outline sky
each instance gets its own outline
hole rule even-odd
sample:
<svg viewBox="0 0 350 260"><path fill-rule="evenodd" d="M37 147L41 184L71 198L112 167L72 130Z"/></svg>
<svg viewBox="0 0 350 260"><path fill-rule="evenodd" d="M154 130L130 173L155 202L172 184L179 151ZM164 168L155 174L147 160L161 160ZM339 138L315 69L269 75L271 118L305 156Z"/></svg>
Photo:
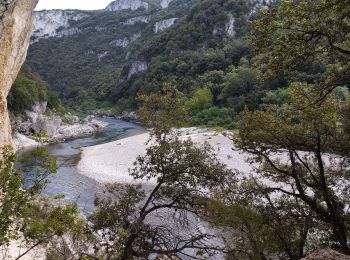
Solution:
<svg viewBox="0 0 350 260"><path fill-rule="evenodd" d="M89 10L93 10L102 9L106 7L113 0L39 0L39 2L36 8L36 10L50 9L74 9Z"/></svg>

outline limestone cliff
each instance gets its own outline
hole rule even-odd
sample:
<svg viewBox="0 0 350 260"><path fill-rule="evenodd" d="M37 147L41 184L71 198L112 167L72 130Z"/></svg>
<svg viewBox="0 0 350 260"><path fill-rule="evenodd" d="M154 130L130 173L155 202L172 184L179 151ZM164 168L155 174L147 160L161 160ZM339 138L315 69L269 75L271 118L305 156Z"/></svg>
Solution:
<svg viewBox="0 0 350 260"><path fill-rule="evenodd" d="M75 28L70 28L69 30L65 30L65 28L69 27L71 21L77 21L81 19L85 18L89 16L89 12L87 12L76 10L45 10L43 11L34 12L33 19L33 27L32 42L35 42L41 39L46 38L59 36L58 37L74 34L80 32Z"/></svg>
<svg viewBox="0 0 350 260"><path fill-rule="evenodd" d="M0 3L0 146L8 144L12 144L11 129L7 108L7 103L6 99L9 91L25 59L32 29L32 14L38 0L1 0Z"/></svg>
<svg viewBox="0 0 350 260"><path fill-rule="evenodd" d="M108 5L105 10L108 11L115 11L126 10L130 10L134 11L140 9L146 9L146 11L149 7L149 5L147 2L140 0L115 0Z"/></svg>

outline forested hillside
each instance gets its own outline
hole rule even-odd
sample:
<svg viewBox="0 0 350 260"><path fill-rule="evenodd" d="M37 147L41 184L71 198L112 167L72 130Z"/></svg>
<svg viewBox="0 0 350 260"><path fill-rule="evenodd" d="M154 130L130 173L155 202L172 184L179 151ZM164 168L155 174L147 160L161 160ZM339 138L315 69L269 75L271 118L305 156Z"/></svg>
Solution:
<svg viewBox="0 0 350 260"><path fill-rule="evenodd" d="M138 108L138 119L147 132L126 137L130 124L120 132L118 127L100 133L83 143L81 139L57 144L60 161L43 146L46 134L37 130L37 146L22 163L23 169L29 168L30 178L27 182L21 172L13 168L16 157L10 146L0 149L0 232L0 252L7 260L12 247L22 250L16 260L38 251L44 259L200 259L255 260L350 259L350 9L349 0L281 0L274 2L231 0L115 0L105 10L86 12L71 10L44 11L35 15L36 26L27 63L57 90L67 106L85 111L100 109L120 111ZM40 101L50 100L50 89L46 83L28 69L22 69L9 97L9 106L14 111L20 111ZM79 185L77 204L61 204L65 194L48 194L51 199L41 198L50 180L55 186L64 179L68 180L62 184L75 193L74 187ZM84 210L88 203L78 201L78 197L94 200L92 210L82 217L80 209ZM235 130L188 127L190 121L193 125L221 126ZM63 166L64 178L51 180L52 173L58 177ZM100 135L106 137L98 146L93 141ZM107 134L118 131L118 141ZM109 117L108 122L126 123ZM93 190L90 181L96 181Z"/></svg>
<svg viewBox="0 0 350 260"><path fill-rule="evenodd" d="M28 67L24 66L19 73L15 82L14 83L8 96L8 106L10 111L14 113L23 113L24 110L28 110L32 109L32 107L40 102L47 102L48 108L57 110L61 109L61 102L56 92L52 90L50 86L45 82L41 78L38 74L32 72Z"/></svg>
<svg viewBox="0 0 350 260"><path fill-rule="evenodd" d="M254 71L249 68L251 53L248 46L249 38L249 21L256 16L256 12L268 4L264 1L222 0L174 0L165 8L160 7L156 1L150 1L148 9L108 11L106 10L90 12L83 18L76 21L70 21L69 27L58 29L56 36L34 42L30 47L27 64L36 71L59 92L65 104L70 107L92 110L98 108L113 109L118 112L128 109L134 109L137 105L135 98L139 93L148 93L156 91L166 82L173 84L189 98L188 106L194 116L193 120L197 124L206 124L232 126L232 118L245 107L257 107L265 93L264 87L260 89ZM284 85L278 81L268 85L270 90ZM217 122L217 114L224 116Z"/></svg>

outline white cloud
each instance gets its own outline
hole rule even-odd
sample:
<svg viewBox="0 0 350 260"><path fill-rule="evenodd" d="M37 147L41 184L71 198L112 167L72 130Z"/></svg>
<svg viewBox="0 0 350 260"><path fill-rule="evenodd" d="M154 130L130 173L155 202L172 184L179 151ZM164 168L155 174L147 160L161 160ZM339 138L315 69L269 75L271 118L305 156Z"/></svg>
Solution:
<svg viewBox="0 0 350 260"><path fill-rule="evenodd" d="M50 9L74 9L89 10L93 10L102 9L106 7L113 0L39 0L39 2L36 8L36 10Z"/></svg>

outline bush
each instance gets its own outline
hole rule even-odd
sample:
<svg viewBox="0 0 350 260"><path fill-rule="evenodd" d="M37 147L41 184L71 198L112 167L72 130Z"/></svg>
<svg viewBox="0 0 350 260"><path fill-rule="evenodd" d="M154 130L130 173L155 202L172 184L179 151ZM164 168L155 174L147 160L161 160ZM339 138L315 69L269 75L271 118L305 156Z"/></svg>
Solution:
<svg viewBox="0 0 350 260"><path fill-rule="evenodd" d="M199 112L197 114L192 117L192 124L195 125L199 125L211 127L223 127L229 129L233 129L237 127L238 121L237 116L234 111L233 109L226 108L212 107Z"/></svg>
<svg viewBox="0 0 350 260"><path fill-rule="evenodd" d="M40 102L47 101L48 103L48 107L52 109L60 110L62 109L61 102L57 93L50 89L49 85L41 79L39 75L33 72L27 67L23 67L17 77L14 83L8 96L8 106L11 111L15 113L20 113L24 111L32 108L32 106Z"/></svg>

